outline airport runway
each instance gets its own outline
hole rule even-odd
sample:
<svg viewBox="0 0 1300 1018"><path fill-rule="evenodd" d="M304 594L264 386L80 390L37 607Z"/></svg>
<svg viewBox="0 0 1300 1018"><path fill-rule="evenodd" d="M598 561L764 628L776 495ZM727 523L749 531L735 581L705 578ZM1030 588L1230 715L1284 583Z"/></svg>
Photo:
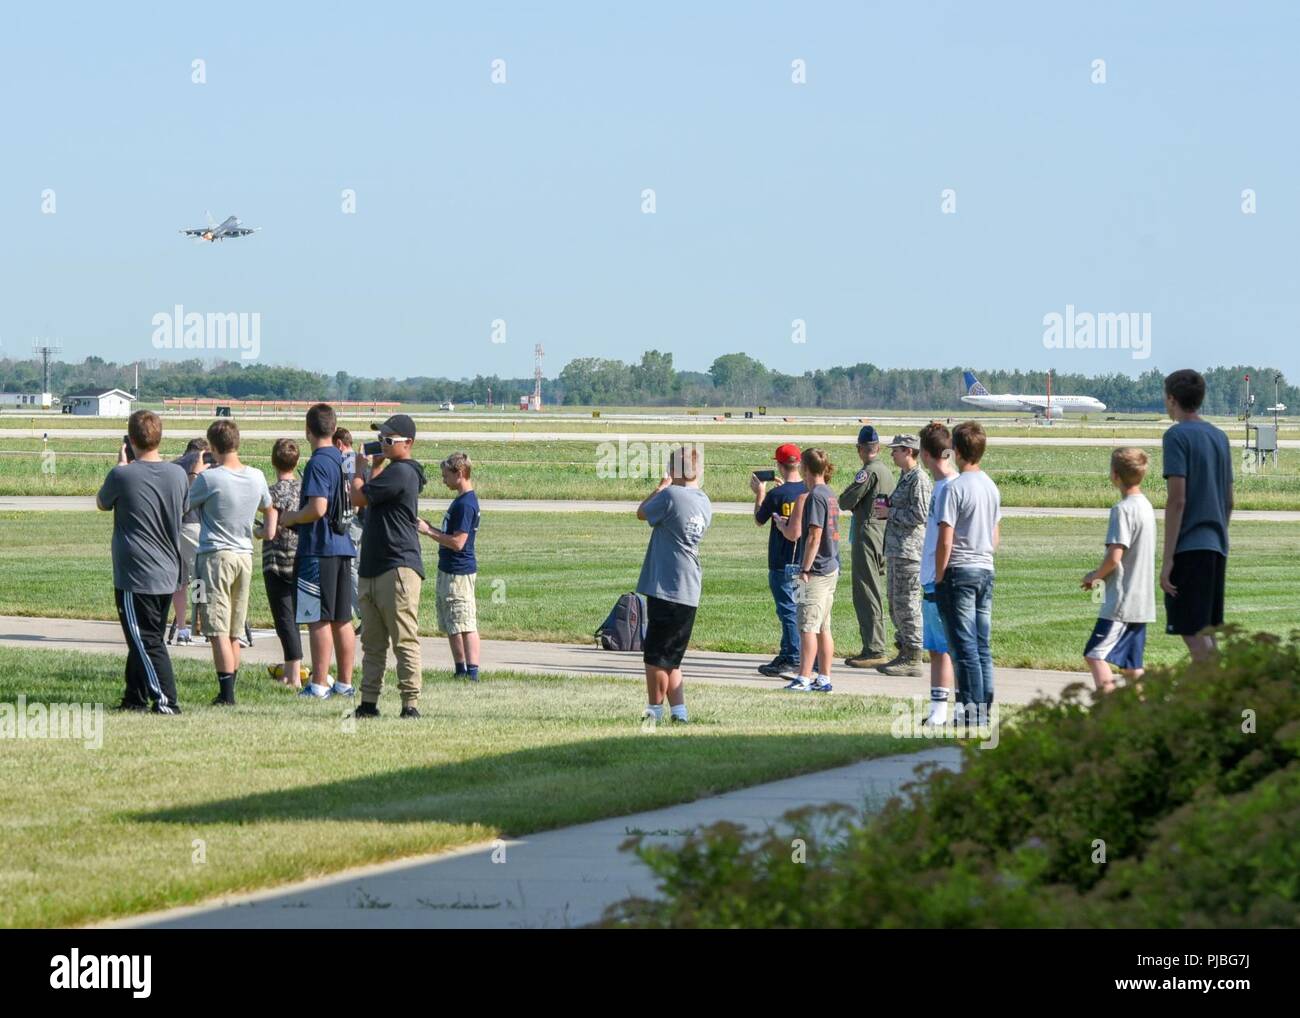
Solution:
<svg viewBox="0 0 1300 1018"><path fill-rule="evenodd" d="M634 501L483 499L481 503L484 512L539 513L598 513L634 514L639 503ZM0 496L0 512L90 511L95 509L95 499L90 496ZM1099 507L1025 507L1003 506L1003 515L1007 518L1062 518L1107 519L1110 509ZM1233 522L1300 522L1300 511L1270 510L1240 510L1233 513ZM729 502L713 501L712 506L715 515L749 516L753 510L752 502ZM420 511L435 513L446 510L450 499L420 499Z"/></svg>
<svg viewBox="0 0 1300 1018"><path fill-rule="evenodd" d="M851 443L855 436L850 428L836 434L799 432L793 425L790 431L781 433L769 432L749 434L696 432L627 433L590 431L545 432L479 431L420 431L418 437L421 443L492 442L616 442L623 437L629 442L652 443L695 442L706 444L779 444L792 441L804 445L830 445ZM1113 447L1136 444L1155 444L1159 438L1126 436L1060 437L1050 435L1027 437L989 434L988 445L1008 446ZM24 429L0 429L0 438L31 439L49 438L102 439L120 439L122 433L119 429L89 428L56 429L49 432L28 428ZM266 430L254 428L241 428L241 438L271 440L286 436L290 429ZM203 428L168 428L165 432L167 439L188 439L205 435ZM1300 439L1279 439L1280 448L1300 448Z"/></svg>

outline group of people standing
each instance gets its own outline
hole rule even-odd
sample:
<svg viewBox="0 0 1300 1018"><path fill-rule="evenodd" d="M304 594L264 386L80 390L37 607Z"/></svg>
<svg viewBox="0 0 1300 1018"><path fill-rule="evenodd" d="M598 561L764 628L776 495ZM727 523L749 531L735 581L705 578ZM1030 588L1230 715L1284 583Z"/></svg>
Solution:
<svg viewBox="0 0 1300 1018"><path fill-rule="evenodd" d="M981 467L988 436L976 420L952 428L934 421L915 434L898 434L888 446L898 477L883 463L880 436L870 424L860 429L856 448L862 466L838 497L830 485L835 468L825 450L785 443L776 448L771 482L751 474L754 524L768 527L768 582L781 632L777 655L758 672L787 679L790 692L830 692L834 653L831 616L840 570L840 516L849 511L853 601L862 647L843 663L893 676L922 676L929 655L930 705L924 724L946 724L955 689L954 720L971 726L988 723L996 694L991 646L994 558L1000 544L1001 500L997 485ZM1174 422L1162 438L1167 497L1163 563L1158 582L1164 592L1167 632L1181 636L1194 659L1205 659L1215 648L1212 630L1223 623L1229 520L1234 502L1230 446L1223 432L1198 416L1206 385L1200 373L1186 368L1165 378L1166 411ZM702 581L699 548L712 516L708 499L700 489L700 453L685 446L673 454L668 475L637 511L654 528L637 590L649 599L644 655L649 700L644 717L660 719L666 695L675 721L687 721L681 665L700 600ZM1146 624L1155 621L1155 519L1141 486L1149 462L1144 450L1128 446L1112 452L1109 477L1123 497L1111 510L1102 564L1083 578L1083 587L1100 592L1100 613L1083 653L1099 692L1114 689L1112 665L1132 681L1142 675ZM894 630L895 654L886 656L885 596Z"/></svg>
<svg viewBox="0 0 1300 1018"><path fill-rule="evenodd" d="M321 402L306 412L305 439L312 452L298 479L299 443L283 437L271 449L276 482L269 486L262 471L239 460L240 434L234 419L219 419L174 462L159 456L163 422L153 411L136 411L129 420L127 438L96 499L99 509L115 512L112 551L116 605L128 646L126 689L120 709L180 713L165 633L169 606L178 599L173 635L180 643L193 641L184 606L192 600L195 628L212 647L217 686L215 705L234 705L242 647L252 643L246 617L253 576L254 539L262 539L262 577L284 660L270 674L309 698L354 697L353 675L357 634L362 646L362 690L355 717L377 717L389 649L395 653L402 718L417 718L422 679L418 616L424 573L420 544L422 534L438 544L437 608L439 625L448 635L457 676L478 680L475 537L481 517L468 455L455 452L441 463L442 480L456 494L439 528L420 518L418 498L426 483L423 467L412 455L417 432L410 416L400 413L371 426L379 439L358 456L330 406ZM302 675L301 625L307 625L311 668ZM337 657L337 678L330 676L331 657Z"/></svg>

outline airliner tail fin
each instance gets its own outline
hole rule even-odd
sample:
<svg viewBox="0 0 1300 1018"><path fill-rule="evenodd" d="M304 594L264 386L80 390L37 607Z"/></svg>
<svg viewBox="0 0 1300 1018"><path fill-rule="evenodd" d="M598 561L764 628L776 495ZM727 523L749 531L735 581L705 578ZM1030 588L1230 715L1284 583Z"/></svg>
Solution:
<svg viewBox="0 0 1300 1018"><path fill-rule="evenodd" d="M989 395L988 391L979 381L975 374L970 371L963 372L963 379L967 395L976 396L984 396Z"/></svg>

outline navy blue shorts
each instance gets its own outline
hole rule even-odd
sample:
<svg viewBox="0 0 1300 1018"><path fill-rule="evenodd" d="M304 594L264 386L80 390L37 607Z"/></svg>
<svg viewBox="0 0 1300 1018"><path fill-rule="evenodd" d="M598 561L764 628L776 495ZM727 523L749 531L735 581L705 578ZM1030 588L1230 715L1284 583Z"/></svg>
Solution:
<svg viewBox="0 0 1300 1018"><path fill-rule="evenodd" d="M1093 631L1087 642L1084 652L1085 658L1105 661L1121 669L1142 669L1146 634L1146 623L1129 623L1107 619L1098 619Z"/></svg>

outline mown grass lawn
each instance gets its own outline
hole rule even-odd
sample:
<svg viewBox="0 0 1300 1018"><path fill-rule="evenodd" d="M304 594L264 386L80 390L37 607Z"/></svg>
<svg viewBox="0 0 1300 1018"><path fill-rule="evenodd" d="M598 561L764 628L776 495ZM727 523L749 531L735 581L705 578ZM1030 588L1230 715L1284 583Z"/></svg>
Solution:
<svg viewBox="0 0 1300 1018"><path fill-rule="evenodd" d="M221 893L263 887L368 863L635 812L870 757L927 748L929 743L891 738L889 701L854 697L797 697L779 692L698 685L690 689L691 726L642 731L638 719L644 695L639 683L614 679L493 674L477 685L426 676L422 720L399 721L391 694L380 719L346 721L343 701L305 702L266 679L242 681L235 710L207 707L212 682L208 665L178 661L179 696L187 712L177 718L106 712L101 749L60 739L7 739L0 743L0 926L66 926L193 902ZM105 656L0 648L0 703L116 703L121 693L121 662Z"/></svg>
<svg viewBox="0 0 1300 1018"><path fill-rule="evenodd" d="M479 625L484 637L586 644L619 595L635 587L648 537L648 527L628 515L604 513L488 513L479 534ZM1096 566L1104 546L1105 520L1009 519L1004 522L994 599L993 651L998 665L1080 669L1082 646L1096 618L1097 607L1078 584L1083 574ZM109 551L111 514L56 512L0 514L0 614L115 619ZM777 631L766 579L766 533L746 518L718 515L703 545L704 593L692 645L702 649L773 653ZM1300 589L1296 584L1296 564L1300 559L1300 523L1238 522L1233 525L1227 589L1228 620L1252 629L1286 632L1300 620ZM838 648L846 655L860 649L849 584L848 546L832 621ZM1147 650L1150 663L1170 663L1185 654L1180 641L1163 633L1163 607L1158 622L1149 629ZM253 584L252 615L255 626L271 627L261 580ZM421 602L421 632L436 634L435 603L430 589ZM426 567L432 577L435 566L431 545L426 542Z"/></svg>
<svg viewBox="0 0 1300 1018"><path fill-rule="evenodd" d="M417 445L417 457L430 465L425 497L447 497L432 465L459 447L469 453L474 461L476 482L481 498L639 500L652 488L666 460L668 443L646 443L624 428L622 445L618 434L542 442L482 440L424 442ZM1004 505L1108 507L1117 497L1108 480L1110 448L1082 446L990 446L983 464L1000 487ZM7 439L0 430L0 495L93 495L116 460L117 444L113 439L50 439L47 456L41 439ZM749 501L748 477L754 469L771 468L772 446L766 443L703 443L705 469L703 486L713 500ZM1270 467L1249 475L1238 468L1236 491L1238 509L1300 509L1300 450L1284 449L1277 470ZM827 448L838 471L833 485L839 490L859 466L852 428ZM1147 493L1157 507L1164 505L1159 438L1133 440L1152 456ZM270 460L272 440L250 437L240 451L245 462L263 469L274 481ZM172 458L184 451L184 440L166 439L162 454ZM285 434L300 437L299 430L285 429Z"/></svg>

